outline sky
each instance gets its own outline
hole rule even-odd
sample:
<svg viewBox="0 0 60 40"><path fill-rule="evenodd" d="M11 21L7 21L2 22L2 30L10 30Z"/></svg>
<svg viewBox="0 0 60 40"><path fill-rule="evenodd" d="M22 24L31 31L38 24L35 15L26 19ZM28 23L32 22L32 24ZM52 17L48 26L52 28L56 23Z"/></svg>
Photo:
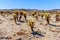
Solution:
<svg viewBox="0 0 60 40"><path fill-rule="evenodd" d="M55 9L60 9L60 0L0 0L0 9L22 9L20 8L27 9L38 9L42 10L45 9L43 10Z"/></svg>

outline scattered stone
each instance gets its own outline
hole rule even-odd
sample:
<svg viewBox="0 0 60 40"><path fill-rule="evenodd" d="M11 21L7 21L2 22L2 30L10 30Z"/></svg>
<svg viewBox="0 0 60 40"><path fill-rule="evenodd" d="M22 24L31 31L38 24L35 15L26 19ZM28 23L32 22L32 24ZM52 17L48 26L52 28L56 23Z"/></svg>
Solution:
<svg viewBox="0 0 60 40"><path fill-rule="evenodd" d="M17 38L19 39L15 39L18 40L23 40L21 38Z"/></svg>

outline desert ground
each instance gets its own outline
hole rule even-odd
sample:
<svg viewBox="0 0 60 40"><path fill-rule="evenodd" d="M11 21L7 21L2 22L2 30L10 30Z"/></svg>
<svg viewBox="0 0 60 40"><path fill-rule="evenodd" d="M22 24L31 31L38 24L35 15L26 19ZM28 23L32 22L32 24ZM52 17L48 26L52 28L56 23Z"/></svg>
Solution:
<svg viewBox="0 0 60 40"><path fill-rule="evenodd" d="M26 18L28 20L28 19L31 19L34 20L35 24L33 30L34 30L34 32L31 31L31 29L29 25L28 26L26 21L23 16L22 16L21 20L25 22L19 22L17 21L17 25L14 20L14 22L13 15L12 14L9 14L8 15L3 13L3 15L0 14L0 40L60 40L60 26L59 25L60 25L60 22L56 22L56 19L55 16L56 14L51 14L49 22L50 21L50 24L46 25L46 21L45 18L42 19L41 16L38 16L38 20L37 21L36 18L29 15L28 14ZM4 15L4 16L3 16Z"/></svg>

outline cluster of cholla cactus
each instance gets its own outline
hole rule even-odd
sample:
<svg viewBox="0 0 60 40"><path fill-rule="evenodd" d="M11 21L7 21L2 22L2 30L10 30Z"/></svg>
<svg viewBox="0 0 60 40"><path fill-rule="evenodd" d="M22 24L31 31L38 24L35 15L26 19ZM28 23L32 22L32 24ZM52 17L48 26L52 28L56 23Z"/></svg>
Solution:
<svg viewBox="0 0 60 40"><path fill-rule="evenodd" d="M16 24L16 21L21 21L21 17L22 19L21 15L22 17L23 15L26 21L27 13L26 11L16 11L13 13L13 17ZM47 22L48 25L49 23L50 13L40 13L40 15L42 18L42 20L44 15ZM34 11L31 13L33 18L34 16L37 20L39 15L36 11ZM19 18L18 20L18 16L20 16ZM29 22L32 23L34 22ZM29 21L31 21L30 19Z"/></svg>
<svg viewBox="0 0 60 40"><path fill-rule="evenodd" d="M40 15L42 19L42 21L44 16L47 22L47 24L51 24L49 22L50 18L50 14L52 13L47 13L43 12L45 13L41 12L43 13L38 13L39 17Z"/></svg>
<svg viewBox="0 0 60 40"><path fill-rule="evenodd" d="M14 11L13 16L15 23L18 21L21 21L22 16L24 16L24 17L26 21L26 15L27 15L26 11Z"/></svg>
<svg viewBox="0 0 60 40"><path fill-rule="evenodd" d="M8 16L10 14L8 10L4 11L5 10L0 10L0 15L4 17L6 16L4 15Z"/></svg>
<svg viewBox="0 0 60 40"><path fill-rule="evenodd" d="M38 13L35 11L34 10L31 14L32 16L36 18L37 21L38 19Z"/></svg>
<svg viewBox="0 0 60 40"><path fill-rule="evenodd" d="M50 22L50 17L51 13L47 12L42 13L44 12L40 13L36 11L32 11L29 15L35 18L38 20L39 15L40 17L41 15L42 21L44 16L47 22L47 24L50 24L49 20ZM22 15L25 19L26 20L27 15L27 11L19 10L21 11L14 11L13 16L15 23L17 22L15 21L21 21ZM56 21L60 20L59 19L60 13L56 14ZM32 23L34 22L29 22ZM30 14L31 14L32 15L30 15ZM18 18L18 16L19 16L19 17ZM29 23L29 25L30 25L30 24Z"/></svg>
<svg viewBox="0 0 60 40"><path fill-rule="evenodd" d="M33 31L33 30L35 23L32 19L31 19L27 21L27 23L31 28L32 33Z"/></svg>

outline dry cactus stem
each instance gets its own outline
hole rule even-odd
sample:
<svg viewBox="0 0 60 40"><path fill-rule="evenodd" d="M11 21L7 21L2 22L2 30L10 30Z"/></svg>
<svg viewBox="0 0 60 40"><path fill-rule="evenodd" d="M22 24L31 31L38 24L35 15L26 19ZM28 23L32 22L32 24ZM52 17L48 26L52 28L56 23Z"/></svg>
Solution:
<svg viewBox="0 0 60 40"><path fill-rule="evenodd" d="M28 20L28 24L31 28L32 33L33 32L33 28L35 24L33 20L32 22L32 18L31 20Z"/></svg>

